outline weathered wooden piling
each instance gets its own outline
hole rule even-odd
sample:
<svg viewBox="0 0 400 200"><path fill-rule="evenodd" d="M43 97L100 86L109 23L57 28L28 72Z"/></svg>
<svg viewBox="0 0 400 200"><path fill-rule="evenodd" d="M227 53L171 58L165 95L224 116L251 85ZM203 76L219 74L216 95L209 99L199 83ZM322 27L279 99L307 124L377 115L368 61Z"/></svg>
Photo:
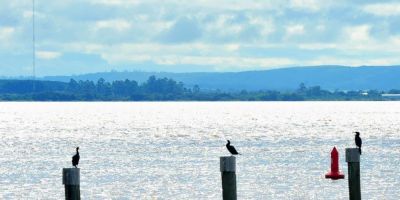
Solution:
<svg viewBox="0 0 400 200"><path fill-rule="evenodd" d="M224 157L220 157L220 168L222 180L222 186L223 200L237 200L236 176L236 157L232 156L226 156Z"/></svg>
<svg viewBox="0 0 400 200"><path fill-rule="evenodd" d="M63 183L65 186L65 199L68 200L80 200L80 169L78 168L63 168Z"/></svg>
<svg viewBox="0 0 400 200"><path fill-rule="evenodd" d="M352 200L361 200L360 176L360 154L358 148L346 148L346 161L348 164L348 173L349 193L349 199Z"/></svg>

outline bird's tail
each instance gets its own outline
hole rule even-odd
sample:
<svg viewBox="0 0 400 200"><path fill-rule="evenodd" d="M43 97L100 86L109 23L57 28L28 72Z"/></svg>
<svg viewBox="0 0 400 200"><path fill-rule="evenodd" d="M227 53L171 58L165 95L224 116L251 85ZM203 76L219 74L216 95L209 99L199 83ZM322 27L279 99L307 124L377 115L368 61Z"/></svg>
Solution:
<svg viewBox="0 0 400 200"><path fill-rule="evenodd" d="M359 150L360 156L362 153L361 148L360 146Z"/></svg>

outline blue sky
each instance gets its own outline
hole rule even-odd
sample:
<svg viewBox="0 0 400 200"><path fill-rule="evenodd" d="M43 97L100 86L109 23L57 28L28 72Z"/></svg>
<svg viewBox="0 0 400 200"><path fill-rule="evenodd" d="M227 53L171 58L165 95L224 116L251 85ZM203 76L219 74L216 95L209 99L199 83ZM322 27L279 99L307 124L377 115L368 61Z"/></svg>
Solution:
<svg viewBox="0 0 400 200"><path fill-rule="evenodd" d="M194 71L231 71L262 70L282 67L320 65L346 65L350 66L371 65L400 65L400 1L342 0L194 0L190 1L174 0L66 0L59 1L47 0L36 0L36 51L37 75L66 75L115 70L122 71L126 70L187 72ZM32 74L32 1L24 0L0 0L0 76L28 76Z"/></svg>

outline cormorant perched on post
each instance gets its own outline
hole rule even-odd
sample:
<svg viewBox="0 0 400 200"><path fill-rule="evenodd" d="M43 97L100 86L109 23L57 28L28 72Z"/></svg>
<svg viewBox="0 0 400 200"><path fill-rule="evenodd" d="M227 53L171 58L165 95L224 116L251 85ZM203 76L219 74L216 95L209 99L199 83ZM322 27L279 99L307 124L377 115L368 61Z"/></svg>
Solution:
<svg viewBox="0 0 400 200"><path fill-rule="evenodd" d="M361 155L361 151L362 141L359 135L361 134L358 132L353 132L356 133L355 138L355 143L359 150L360 155Z"/></svg>
<svg viewBox="0 0 400 200"><path fill-rule="evenodd" d="M79 148L78 146L76 149L76 153L72 158L72 164L76 169L77 167L77 166L79 163L80 156L79 155L79 150L78 152Z"/></svg>
<svg viewBox="0 0 400 200"><path fill-rule="evenodd" d="M229 152L233 155L238 155L239 154L240 155L237 151L234 146L230 145L230 142L231 141L227 140L226 148L227 148Z"/></svg>

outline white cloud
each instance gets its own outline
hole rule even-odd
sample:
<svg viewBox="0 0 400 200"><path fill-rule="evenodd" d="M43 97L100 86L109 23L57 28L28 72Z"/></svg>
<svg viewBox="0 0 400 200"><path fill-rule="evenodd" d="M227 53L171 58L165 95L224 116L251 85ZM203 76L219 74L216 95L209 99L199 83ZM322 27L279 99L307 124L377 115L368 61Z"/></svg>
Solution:
<svg viewBox="0 0 400 200"><path fill-rule="evenodd" d="M154 0L87 0L83 1L68 0L60 2L49 2L36 11L37 33L41 39L37 41L38 47L58 51L38 51L37 56L41 59L54 59L60 57L64 52L100 56L113 66L131 66L135 63L150 62L166 65L181 64L211 65L230 70L256 66L263 67L270 66L317 64L332 64L339 63L352 65L359 64L384 63L400 64L390 56L400 53L400 37L396 37L397 27L396 17L400 15L400 3L389 3L357 4L344 0L217 0L195 0L191 1L173 0L164 1ZM13 52L30 55L31 47L31 18L32 14L30 1L9 1L0 7L0 12L15 10L0 22L6 26L0 27L0 52L9 55ZM164 43L159 39L161 34L171 29L181 19L188 19L198 26L199 37L186 43ZM92 59L82 56L82 62L100 71L105 68L96 68ZM393 17L383 19L379 25L377 18L371 16ZM276 58L264 59L260 56L272 55ZM340 15L341 12L353 13L348 15ZM330 57L323 57L328 52Z"/></svg>
<svg viewBox="0 0 400 200"><path fill-rule="evenodd" d="M115 6L121 6L132 5L136 5L140 3L142 1L138 0L91 0L91 3L94 4L100 4Z"/></svg>
<svg viewBox="0 0 400 200"><path fill-rule="evenodd" d="M345 27L343 31L344 35L344 38L348 38L346 39L349 40L353 42L366 42L371 40L370 33L370 29L371 29L370 25L359 25L361 26L357 26Z"/></svg>
<svg viewBox="0 0 400 200"><path fill-rule="evenodd" d="M22 10L21 13L21 17L27 20L31 20L32 16L33 16L33 12L32 12L31 8L24 8L23 12ZM46 20L48 19L44 19L48 17L46 13L36 10L35 11L35 21L38 22L43 21L41 20Z"/></svg>
<svg viewBox="0 0 400 200"><path fill-rule="evenodd" d="M188 6L193 6L207 8L209 9L228 10L240 11L245 10L268 10L275 9L280 6L280 4L274 1L269 1L249 0L245 1L241 0L220 0L217 2L214 0L198 0L194 1L190 1L185 5ZM176 0L175 3L178 4L182 4L182 1Z"/></svg>
<svg viewBox="0 0 400 200"><path fill-rule="evenodd" d="M323 3L325 3L325 0L324 1L318 0L292 0L290 1L290 5L292 8L299 9L303 9L312 11L316 11L320 10L322 2Z"/></svg>
<svg viewBox="0 0 400 200"><path fill-rule="evenodd" d="M244 69L267 68L274 67L287 66L295 64L295 62L288 58L268 58L246 57L217 56L192 56L184 55L180 56L174 55L169 55L153 56L145 55L125 54L121 54L110 54L102 56L104 60L105 59L112 63L116 64L126 62L128 61L133 62L143 62L148 61L153 62L160 65L189 65L210 66L214 67L219 70L236 68L237 69Z"/></svg>
<svg viewBox="0 0 400 200"><path fill-rule="evenodd" d="M46 60L55 59L61 56L62 54L60 52L48 51L37 51L35 55L40 59L42 59Z"/></svg>
<svg viewBox="0 0 400 200"><path fill-rule="evenodd" d="M114 19L112 20L105 20L97 21L95 25L95 29L97 30L102 29L113 29L119 31L123 31L128 29L131 28L131 24L127 21L122 19Z"/></svg>
<svg viewBox="0 0 400 200"><path fill-rule="evenodd" d="M97 43L85 43L81 42L79 43L71 43L62 45L52 44L52 46L57 46L64 51L77 52L81 52L86 53L88 54L97 52L101 52L105 47L104 45Z"/></svg>
<svg viewBox="0 0 400 200"><path fill-rule="evenodd" d="M226 50L231 52L239 50L240 46L239 44L229 44L224 46L227 46L225 48Z"/></svg>
<svg viewBox="0 0 400 200"><path fill-rule="evenodd" d="M334 49L338 47L338 45L334 43L302 43L304 44L299 44L299 48L301 49L310 50L319 50L330 49Z"/></svg>
<svg viewBox="0 0 400 200"><path fill-rule="evenodd" d="M371 39L368 41L355 41L349 40L338 43L335 44L335 49L339 51L343 52L343 54L352 55L368 55L375 54L379 57L382 55L396 55L396 58L400 51L400 37L390 37L383 40L377 40ZM391 63L394 64L400 64L398 63Z"/></svg>
<svg viewBox="0 0 400 200"><path fill-rule="evenodd" d="M0 27L0 40L6 40L10 39L15 32L15 28L13 27Z"/></svg>
<svg viewBox="0 0 400 200"><path fill-rule="evenodd" d="M366 65L373 66L382 66L395 65L399 63L400 63L400 59L396 57L374 58L344 58L332 56L322 56L305 62L304 61L303 65L315 66L316 65L335 65L352 66L354 67Z"/></svg>
<svg viewBox="0 0 400 200"><path fill-rule="evenodd" d="M24 18L31 18L33 14L34 13L30 10L25 10L22 15Z"/></svg>
<svg viewBox="0 0 400 200"><path fill-rule="evenodd" d="M239 69L240 67L247 68L267 67L286 66L294 63L290 58L270 58L233 55L231 53L235 52L240 48L240 44L207 44L201 43L181 44L171 45L152 43L144 43L142 44L118 44L111 46L107 46L96 44L71 44L68 48L69 50L82 51L93 54L100 54L102 58L108 62L109 64L116 65L128 63L153 62L162 65L175 65L182 64L206 66L214 66Z"/></svg>
<svg viewBox="0 0 400 200"><path fill-rule="evenodd" d="M117 54L136 55L141 55L142 59L146 54L146 58L168 55L174 54L178 56L193 55L218 55L229 54L236 51L240 48L240 45L235 43L227 44L213 44L199 43L177 44L173 45L169 44L149 43L137 43L115 44L111 46L104 45L100 44L86 43L72 43L60 46L61 51L83 52L90 54L100 54L104 57L111 57L112 54L114 58L118 58ZM123 62L130 60L118 59L113 59L113 61Z"/></svg>
<svg viewBox="0 0 400 200"><path fill-rule="evenodd" d="M376 4L370 4L363 7L363 11L378 16L386 16L384 17L391 16L396 16L400 15L400 3L378 3Z"/></svg>
<svg viewBox="0 0 400 200"><path fill-rule="evenodd" d="M389 42L400 47L400 36L393 36L395 37L391 37L389 40Z"/></svg>
<svg viewBox="0 0 400 200"><path fill-rule="evenodd" d="M272 20L270 19L260 18L262 17L249 16L249 24L254 25L260 28L261 32L261 35L264 37L274 32L275 30L275 26Z"/></svg>
<svg viewBox="0 0 400 200"><path fill-rule="evenodd" d="M227 37L239 34L244 28L243 24L234 23L230 22L234 19L234 15L230 14L223 14L218 16L217 20L213 21L213 22L205 24L205 29L210 35L211 36L216 37L214 36L221 37Z"/></svg>
<svg viewBox="0 0 400 200"><path fill-rule="evenodd" d="M194 0L190 1L174 0L163 1L155 0L91 0L91 4L101 4L109 6L116 6L120 7L131 6L135 6L140 4L144 5L144 4L152 6L156 5L161 8L161 7L170 6L182 8L187 8L191 9L196 8L216 11L217 10L239 11L246 10L267 10L276 9L286 2L279 3L274 1L246 0L248 1L238 0L218 0L217 2L214 0Z"/></svg>
<svg viewBox="0 0 400 200"><path fill-rule="evenodd" d="M152 60L152 56L147 54L123 54L125 53L120 54L106 53L102 53L101 56L101 58L105 60L109 63L113 64L117 63L136 62L140 63L141 62L151 61Z"/></svg>
<svg viewBox="0 0 400 200"><path fill-rule="evenodd" d="M318 24L320 25L316 26L316 30L318 31L322 31L321 32L326 30L326 25L324 24Z"/></svg>
<svg viewBox="0 0 400 200"><path fill-rule="evenodd" d="M397 55L400 51L400 37L393 37L383 42L370 41L372 42L355 42L351 40L344 40L339 43L300 43L291 47L281 43L269 44L242 44L238 43L222 44L193 43L187 44L177 44L173 45L169 44L148 43L134 44L117 44L110 46L98 44L82 43L75 43L65 46L63 50L82 52L101 55L109 64L117 66L121 64L147 62L153 62L162 65L187 64L198 65L209 65L213 66L226 67L226 70L239 68L248 69L247 67L265 67L297 65L346 64L354 66L359 65L376 64L398 64L395 59L387 56L371 58L366 57L354 58L326 57L318 57L322 55L316 52L314 58L308 60L304 60L288 55L278 58L264 58L254 57L240 54L247 49L261 48L266 49L284 48L293 49L294 47L305 50L311 50L315 51L328 49L352 57L359 57L359 55L370 55L377 51Z"/></svg>
<svg viewBox="0 0 400 200"><path fill-rule="evenodd" d="M294 25L292 25L286 26L286 36L290 37L291 36L297 35L301 35L305 33L304 25L298 24Z"/></svg>

